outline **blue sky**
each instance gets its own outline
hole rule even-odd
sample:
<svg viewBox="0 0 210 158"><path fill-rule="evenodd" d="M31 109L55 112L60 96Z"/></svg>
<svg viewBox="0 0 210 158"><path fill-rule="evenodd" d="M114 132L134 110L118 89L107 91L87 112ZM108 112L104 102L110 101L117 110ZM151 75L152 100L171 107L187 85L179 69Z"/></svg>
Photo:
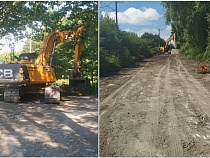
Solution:
<svg viewBox="0 0 210 158"><path fill-rule="evenodd" d="M165 24L164 12L166 11L161 4L161 1L118 1L117 4L118 16L118 20L119 28L124 31L128 31L136 33L139 36L146 32L154 34L158 34L158 29L160 29L160 34L161 38L165 39L165 40L170 37L171 33L171 27L166 25ZM115 1L100 1L100 12L103 17L105 14L110 16L111 18L115 19Z"/></svg>

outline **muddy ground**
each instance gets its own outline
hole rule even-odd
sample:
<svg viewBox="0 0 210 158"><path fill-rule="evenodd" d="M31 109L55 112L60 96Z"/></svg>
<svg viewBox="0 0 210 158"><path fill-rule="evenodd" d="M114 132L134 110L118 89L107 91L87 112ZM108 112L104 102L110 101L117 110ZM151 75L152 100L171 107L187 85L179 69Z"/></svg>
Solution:
<svg viewBox="0 0 210 158"><path fill-rule="evenodd" d="M181 156L187 157L210 156L210 74L198 74L196 71L198 64L196 61L188 59L182 55L163 54L146 60L142 62L135 68L123 70L117 75L100 79L100 156L124 156L128 157L133 156L145 157L165 156L169 157L171 156L176 157Z"/></svg>
<svg viewBox="0 0 210 158"><path fill-rule="evenodd" d="M98 98L91 96L75 96L63 97L60 105L44 104L42 99L38 99L35 97L28 96L23 102L18 103L5 103L0 100L0 157L40 157L89 157L97 157L98 155Z"/></svg>

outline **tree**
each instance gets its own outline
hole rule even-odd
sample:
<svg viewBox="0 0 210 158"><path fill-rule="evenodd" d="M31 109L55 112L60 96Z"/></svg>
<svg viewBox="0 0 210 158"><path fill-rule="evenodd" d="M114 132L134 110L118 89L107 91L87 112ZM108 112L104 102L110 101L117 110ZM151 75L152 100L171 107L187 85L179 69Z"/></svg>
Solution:
<svg viewBox="0 0 210 158"><path fill-rule="evenodd" d="M131 32L121 31L118 27L113 20L106 16L106 17L100 19L100 76L106 76L116 72L125 67L130 67L135 66L135 63L151 56L152 54L151 50L154 46L157 50L157 46L156 43L154 43L156 36L151 36L151 41L147 42L145 34L145 39L142 38L137 36L137 34Z"/></svg>
<svg viewBox="0 0 210 158"><path fill-rule="evenodd" d="M38 24L44 22L42 21L47 21L49 14L47 7L52 6L56 4L58 5L60 3L53 2L49 2L25 1L1 1L0 4L0 31L0 37L6 36L6 35L10 34L10 33L14 35L14 37L21 38L23 38L25 34L26 27L38 30L41 28L37 27Z"/></svg>
<svg viewBox="0 0 210 158"><path fill-rule="evenodd" d="M176 33L177 35L178 41L181 45L182 51L185 54L197 59L202 58L207 47L208 47L207 43L208 39L209 25L208 16L210 9L210 3L208 2L193 1L179 2L166 1L162 2L163 7L167 9L166 14L165 12L166 22L167 24L171 24L172 28L172 31Z"/></svg>

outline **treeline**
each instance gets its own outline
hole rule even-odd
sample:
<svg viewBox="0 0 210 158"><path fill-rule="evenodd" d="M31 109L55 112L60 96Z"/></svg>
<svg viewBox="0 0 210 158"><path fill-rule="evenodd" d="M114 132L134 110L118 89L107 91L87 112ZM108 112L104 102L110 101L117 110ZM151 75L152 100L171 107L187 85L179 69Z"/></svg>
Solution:
<svg viewBox="0 0 210 158"><path fill-rule="evenodd" d="M88 76L92 84L97 90L98 80L98 1L45 1L41 2L37 1L1 1L0 4L0 37L8 38L12 36L16 41L24 38L28 38L21 52L22 53L29 53L29 37L32 41L32 52L36 52L39 53L39 49L44 38L46 36L51 33L57 29L61 29L65 31L76 31L79 24L83 23L85 27L85 31L83 33L81 41L84 44L82 57L81 57L83 68L84 76ZM73 69L74 49L74 41L70 41L68 42L59 44L56 48L54 56L54 64L53 64L57 78L58 79L64 78L68 78L69 74L70 74L69 69Z"/></svg>
<svg viewBox="0 0 210 158"><path fill-rule="evenodd" d="M116 24L115 21L106 16L100 20L100 76L106 76L118 71L122 68L135 66L135 62L141 61L152 56L152 55L158 51L159 43L163 44L165 43L163 39L160 39L158 35L154 35L149 33L145 33L140 37L139 38L137 34L131 32L121 31Z"/></svg>
<svg viewBox="0 0 210 158"><path fill-rule="evenodd" d="M181 47L180 51L184 54L190 57L200 61L209 61L210 59L210 2L206 1L163 1L162 3L163 7L167 9L165 15L166 20L166 24L171 24L172 28L172 32L175 32L177 35L177 40Z"/></svg>

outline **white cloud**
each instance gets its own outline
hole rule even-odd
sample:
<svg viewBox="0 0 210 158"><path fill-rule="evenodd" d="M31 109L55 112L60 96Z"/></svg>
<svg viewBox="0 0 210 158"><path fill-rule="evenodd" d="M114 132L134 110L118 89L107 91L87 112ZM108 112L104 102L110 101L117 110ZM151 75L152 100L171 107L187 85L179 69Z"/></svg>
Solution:
<svg viewBox="0 0 210 158"><path fill-rule="evenodd" d="M152 28L143 28L145 29L138 30L136 33L139 37L143 35L145 32L150 33L156 35L154 34L158 35L158 29L154 28L150 29Z"/></svg>
<svg viewBox="0 0 210 158"><path fill-rule="evenodd" d="M142 8L140 9L132 8L133 7L129 8L123 12L118 12L118 23L124 24L137 25L144 25L148 24L153 21L157 20L161 17L157 11L155 10L157 9L149 8ZM102 15L103 16L107 14L109 17L115 19L116 15L115 16L115 12L107 12L107 13L102 11L101 13Z"/></svg>
<svg viewBox="0 0 210 158"><path fill-rule="evenodd" d="M132 30L128 28L123 31L129 32L132 32Z"/></svg>
<svg viewBox="0 0 210 158"><path fill-rule="evenodd" d="M171 26L167 25L168 26L164 29L160 31L160 34L161 38L164 38L162 39L167 40L171 35Z"/></svg>
<svg viewBox="0 0 210 158"><path fill-rule="evenodd" d="M165 30L171 31L171 25L167 25L166 29Z"/></svg>
<svg viewBox="0 0 210 158"><path fill-rule="evenodd" d="M134 31L129 28L127 28L123 31L132 32L136 33L140 38L145 32L150 33L156 35L154 34L158 35L159 32L157 28L144 28L137 31ZM164 39L165 40L167 40L171 35L171 26L167 26L165 29L161 29L160 32L160 37Z"/></svg>

